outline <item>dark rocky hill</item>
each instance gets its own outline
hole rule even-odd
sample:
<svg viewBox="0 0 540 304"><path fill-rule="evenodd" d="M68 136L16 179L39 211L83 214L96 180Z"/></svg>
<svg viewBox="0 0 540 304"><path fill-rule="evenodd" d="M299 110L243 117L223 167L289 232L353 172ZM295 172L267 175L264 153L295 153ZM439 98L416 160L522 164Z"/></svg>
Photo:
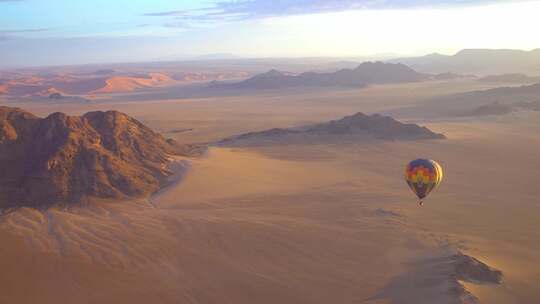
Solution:
<svg viewBox="0 0 540 304"><path fill-rule="evenodd" d="M519 83L523 84L534 83L540 83L540 77L536 76L536 77L529 76L524 74L516 73L511 73L513 74L488 75L477 80L482 82L505 83Z"/></svg>
<svg viewBox="0 0 540 304"><path fill-rule="evenodd" d="M524 101L512 103L506 103L494 102L482 105L472 110L461 113L457 116L474 116L478 117L483 116L499 116L504 115L515 112L524 111L540 111L540 100L535 101L529 101L531 102Z"/></svg>
<svg viewBox="0 0 540 304"><path fill-rule="evenodd" d="M171 155L192 155L200 152L200 148L181 144L164 138L128 115L116 111L100 112L91 112L81 116L69 116L62 113L54 113L42 119L18 108L0 107L0 186L0 207L35 206L46 206L56 203L68 203L80 201L83 197L116 198L142 197L150 194L159 189L171 173L165 167Z"/></svg>
<svg viewBox="0 0 540 304"><path fill-rule="evenodd" d="M351 116L347 116L341 119L299 128L283 129L285 128L277 128L264 131L247 133L224 139L217 144L228 146L257 145L264 145L294 143L312 143L317 144L321 143L350 142L360 142L374 140L415 140L438 139L446 139L444 135L433 132L427 128L412 124L402 123L390 117L384 116L378 114L368 115L362 113L358 113Z"/></svg>

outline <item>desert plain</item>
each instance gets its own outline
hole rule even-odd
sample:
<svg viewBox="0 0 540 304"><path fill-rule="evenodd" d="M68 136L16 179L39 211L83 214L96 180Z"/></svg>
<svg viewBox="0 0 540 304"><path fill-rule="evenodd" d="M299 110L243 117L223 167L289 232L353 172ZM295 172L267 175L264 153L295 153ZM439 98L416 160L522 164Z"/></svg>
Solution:
<svg viewBox="0 0 540 304"><path fill-rule="evenodd" d="M535 303L540 295L536 284L540 279L539 187L540 173L540 111L520 111L498 116L431 115L456 94L500 87L496 84L466 78L412 83L374 85L362 88L293 88L281 90L236 91L182 94L182 86L137 92L103 94L88 100L2 100L4 105L20 107L42 117L57 111L75 115L95 110L117 110L129 114L165 136L183 143L209 144L205 156L177 158L170 185L146 199L117 201L90 199L75 205L40 209L24 208L5 211L0 220L0 303L402 303ZM339 118L358 112L387 114L401 121L416 123L447 136L446 140L295 143L233 147L215 145L218 140L232 135L275 128L295 127ZM444 181L421 208L403 180L403 170L408 161L421 157L435 159L443 166ZM489 266L489 271L503 273L500 283L482 281L484 268L474 268L477 261ZM470 106L484 104L471 99Z"/></svg>

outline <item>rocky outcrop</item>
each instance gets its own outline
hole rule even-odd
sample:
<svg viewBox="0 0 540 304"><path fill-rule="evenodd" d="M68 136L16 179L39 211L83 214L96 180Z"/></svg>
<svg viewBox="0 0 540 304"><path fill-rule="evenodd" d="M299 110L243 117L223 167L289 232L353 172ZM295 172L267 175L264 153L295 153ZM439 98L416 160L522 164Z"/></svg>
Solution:
<svg viewBox="0 0 540 304"><path fill-rule="evenodd" d="M287 143L322 143L346 141L359 142L367 140L415 140L438 139L446 139L444 135L433 132L427 128L412 124L402 123L390 117L377 114L369 115L358 113L341 119L318 124L296 128L287 129L283 128L276 128L264 131L247 133L231 137L222 140L217 144L226 146L245 145L261 145Z"/></svg>
<svg viewBox="0 0 540 304"><path fill-rule="evenodd" d="M0 185L3 189L0 193L0 207L33 206L46 206L57 203L71 203L80 201L83 197L116 198L142 197L151 194L161 187L170 172L164 168L171 155L187 155L199 153L201 148L181 144L164 138L128 115L116 111L100 112L91 112L81 116L69 116L62 113L54 113L42 119L18 108L0 107Z"/></svg>

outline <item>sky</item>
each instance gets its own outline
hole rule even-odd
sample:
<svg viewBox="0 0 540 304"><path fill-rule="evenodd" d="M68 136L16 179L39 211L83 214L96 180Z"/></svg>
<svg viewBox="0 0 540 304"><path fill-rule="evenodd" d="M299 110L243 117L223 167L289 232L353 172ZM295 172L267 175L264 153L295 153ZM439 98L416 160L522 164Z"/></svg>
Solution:
<svg viewBox="0 0 540 304"><path fill-rule="evenodd" d="M451 54L465 48L497 48L532 49L540 47L540 42L535 31L540 28L540 1L498 0L299 0L203 0L100 0L84 1L62 0L0 0L0 67L35 66L119 62L130 62L183 59L208 54L225 53L243 57L355 57L379 54L419 55L435 52Z"/></svg>

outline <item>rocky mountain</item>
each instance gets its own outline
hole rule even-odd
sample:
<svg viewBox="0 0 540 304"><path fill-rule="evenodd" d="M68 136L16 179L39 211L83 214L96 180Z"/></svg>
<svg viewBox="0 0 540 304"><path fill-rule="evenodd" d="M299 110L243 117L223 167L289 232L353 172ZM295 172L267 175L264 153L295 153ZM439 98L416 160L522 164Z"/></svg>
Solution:
<svg viewBox="0 0 540 304"><path fill-rule="evenodd" d="M527 84L540 83L540 77L534 77L523 74L517 73L512 73L510 74L489 75L478 79L478 81L484 82L501 83L516 83Z"/></svg>
<svg viewBox="0 0 540 304"><path fill-rule="evenodd" d="M540 111L540 100L535 101L524 101L512 103L506 103L494 102L487 104L482 105L470 111L467 111L458 116L498 116L520 111Z"/></svg>
<svg viewBox="0 0 540 304"><path fill-rule="evenodd" d="M450 72L447 72L438 74L432 76L432 79L437 80L450 80L457 79L469 78L473 78L477 77L473 75L468 75L458 74Z"/></svg>
<svg viewBox="0 0 540 304"><path fill-rule="evenodd" d="M455 279L467 282L479 282L489 284L501 284L503 277L503 273L499 270L494 268L471 256L459 252L447 258L452 261L452 265L454 269L454 274Z"/></svg>
<svg viewBox="0 0 540 304"><path fill-rule="evenodd" d="M502 104L498 102L493 102L493 103L482 105L466 114L466 116L482 116L499 115L503 115L508 114L515 111L516 110L514 106L506 104Z"/></svg>
<svg viewBox="0 0 540 304"><path fill-rule="evenodd" d="M520 109L525 110L540 111L540 99L535 100L537 101L525 101L517 102L513 104L514 107Z"/></svg>
<svg viewBox="0 0 540 304"><path fill-rule="evenodd" d="M265 73L256 75L250 78L240 82L230 84L220 83L214 83L213 86L243 89L272 89L296 87L360 87L372 84L401 83L404 82L415 82L429 79L430 75L419 73L402 64L391 64L380 62L364 62L354 69L342 69L335 72L327 73L306 72L298 75L272 70Z"/></svg>
<svg viewBox="0 0 540 304"><path fill-rule="evenodd" d="M196 56L187 59L192 60L204 61L221 60L234 60L241 59L242 57L229 53L210 53L212 54L207 54Z"/></svg>
<svg viewBox="0 0 540 304"><path fill-rule="evenodd" d="M0 107L0 186L0 207L35 206L45 206L57 203L66 203L79 202L83 197L116 198L142 197L153 193L161 187L171 173L166 168L170 155L192 155L200 152L200 148L181 144L161 136L128 115L116 111L100 112L90 112L82 116L69 116L62 113L54 113L44 118L40 118L18 108Z"/></svg>
<svg viewBox="0 0 540 304"><path fill-rule="evenodd" d="M443 139L447 138L442 134L439 134L419 125L402 123L390 117L377 114L367 115L359 112L353 115L345 117L341 119L298 128L278 128L257 132L252 132L230 137L222 140L217 144L227 146L264 145L294 143L315 143L342 142L346 141L354 142L358 142L374 140L414 140Z"/></svg>
<svg viewBox="0 0 540 304"><path fill-rule="evenodd" d="M504 110L508 104L512 106L513 110L535 110L540 100L540 84L533 84L531 85L513 86L492 88L492 89L469 91L433 97L425 102L413 106L387 110L382 113L395 117L406 117L410 119L414 118L419 119L424 117L437 118L444 118L460 116L475 116L494 115L488 113L503 113L498 115L510 113L508 109Z"/></svg>
<svg viewBox="0 0 540 304"><path fill-rule="evenodd" d="M464 49L453 55L431 54L418 57L398 58L387 61L393 63L402 63L418 71L428 73L441 73L449 71L457 73L491 74L510 73L521 73L540 74L540 49L536 49L531 51L500 49Z"/></svg>
<svg viewBox="0 0 540 304"><path fill-rule="evenodd" d="M481 106L496 102L503 104L510 104L518 102L531 102L535 103L539 100L540 92L540 84L509 87L500 87L491 89L474 91L452 94L435 98L419 106L412 107L406 112L401 110L402 113L413 113L417 112L423 115L433 115L429 117L446 116L460 116L466 113L470 113Z"/></svg>

